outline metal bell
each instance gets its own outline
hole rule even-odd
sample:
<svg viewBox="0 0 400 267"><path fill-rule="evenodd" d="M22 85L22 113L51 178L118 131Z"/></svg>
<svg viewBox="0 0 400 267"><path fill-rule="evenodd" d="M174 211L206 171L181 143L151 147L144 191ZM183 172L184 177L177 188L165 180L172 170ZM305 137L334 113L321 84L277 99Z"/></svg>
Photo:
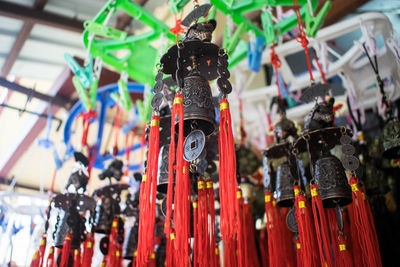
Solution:
<svg viewBox="0 0 400 267"><path fill-rule="evenodd" d="M314 178L315 182L318 186L320 195L325 208L333 208L337 206L337 205L344 206L352 202L352 195L350 186L347 179L345 171L341 162L338 158L328 152L326 152L316 161L314 169Z"/></svg>
<svg viewBox="0 0 400 267"><path fill-rule="evenodd" d="M279 207L291 207L293 204L295 199L294 194L293 188L294 184L297 179L293 174L296 173L292 170L292 166L286 161L278 166L276 176L276 201Z"/></svg>
<svg viewBox="0 0 400 267"><path fill-rule="evenodd" d="M213 133L216 127L214 106L212 100L212 96L211 89L207 80L203 77L197 72L193 72L189 75L184 78L183 96L184 116L184 135L186 136L194 129L199 129L203 131L206 136L207 136Z"/></svg>
<svg viewBox="0 0 400 267"><path fill-rule="evenodd" d="M111 197L103 197L98 201L96 209L96 215L94 223L95 227L95 231L98 233L102 233L109 234L111 229L113 219L114 219L115 215L121 214L120 213L120 209L119 202L115 199Z"/></svg>
<svg viewBox="0 0 400 267"><path fill-rule="evenodd" d="M400 156L400 123L397 119L392 119L387 122L386 123L382 131L381 139L382 149L383 153L382 154L383 157L392 159L395 158L399 158Z"/></svg>
<svg viewBox="0 0 400 267"><path fill-rule="evenodd" d="M134 223L136 224L128 230L127 237L125 240L123 250L123 255L124 259L129 259L129 260L133 259L134 253L137 248L138 240L138 223Z"/></svg>
<svg viewBox="0 0 400 267"><path fill-rule="evenodd" d="M169 166L169 149L170 145L169 144L161 147L159 154L158 168L157 181L157 192L164 193L162 194L167 194L168 182Z"/></svg>
<svg viewBox="0 0 400 267"><path fill-rule="evenodd" d="M71 226L70 226L68 222L72 223L71 222L71 218L72 219L69 213L69 212L62 211L61 219L57 225L54 242L55 243L55 247L60 248L64 247L63 246L64 241L67 235L67 233L71 233L73 230ZM81 238L79 234L73 234L73 238L71 244L71 249L78 249L80 246ZM80 222L75 222L78 223Z"/></svg>

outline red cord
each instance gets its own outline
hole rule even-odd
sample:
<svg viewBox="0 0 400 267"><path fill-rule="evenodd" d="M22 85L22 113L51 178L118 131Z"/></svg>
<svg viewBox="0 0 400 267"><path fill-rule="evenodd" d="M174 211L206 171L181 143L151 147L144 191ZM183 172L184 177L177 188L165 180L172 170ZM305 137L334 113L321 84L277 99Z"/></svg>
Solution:
<svg viewBox="0 0 400 267"><path fill-rule="evenodd" d="M309 73L311 82L312 81L314 80L312 72L312 68L308 49L308 44L309 42L305 33L303 21L301 16L300 7L298 0L293 0L294 10L297 18L299 30L299 36L296 37L296 39L301 45L304 49L306 57Z"/></svg>
<svg viewBox="0 0 400 267"><path fill-rule="evenodd" d="M273 44L271 47L270 57L271 61L272 64L275 72L276 82L278 90L278 95L279 99L282 99L280 86L279 81L278 68L280 68L281 64L281 62L278 55L276 54L275 49L275 43L273 43Z"/></svg>

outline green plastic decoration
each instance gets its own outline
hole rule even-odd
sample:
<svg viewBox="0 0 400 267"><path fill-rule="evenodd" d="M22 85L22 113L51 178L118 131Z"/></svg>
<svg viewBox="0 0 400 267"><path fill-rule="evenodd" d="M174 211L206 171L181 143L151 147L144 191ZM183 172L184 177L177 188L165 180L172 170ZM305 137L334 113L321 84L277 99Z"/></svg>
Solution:
<svg viewBox="0 0 400 267"><path fill-rule="evenodd" d="M125 41L127 37L127 33L125 31L121 31L101 24L91 21L85 21L84 24L84 28L89 31L93 34L97 36L107 37L108 38L116 40Z"/></svg>
<svg viewBox="0 0 400 267"><path fill-rule="evenodd" d="M190 0L169 0L169 3L170 9L173 14L176 14L180 12Z"/></svg>
<svg viewBox="0 0 400 267"><path fill-rule="evenodd" d="M136 101L136 105L138 110L140 121L145 123L149 121L151 116L151 110L152 112L151 106L151 102L154 95L155 94L148 94L147 97L144 98L144 104L143 101L139 100Z"/></svg>
<svg viewBox="0 0 400 267"><path fill-rule="evenodd" d="M89 90L89 97L90 109L96 110L96 99L98 84L99 80L98 78L94 78L91 86Z"/></svg>
<svg viewBox="0 0 400 267"><path fill-rule="evenodd" d="M85 88L89 88L91 86L93 77L93 59L92 55L89 55L89 58L88 63L85 67L81 67L76 61L69 53L64 53L64 58L67 64L70 69L77 77Z"/></svg>
<svg viewBox="0 0 400 267"><path fill-rule="evenodd" d="M77 92L80 99L83 104L86 111L89 111L90 106L89 105L89 101L87 91L85 87L83 85L78 77L79 76L74 75L72 79L73 84Z"/></svg>
<svg viewBox="0 0 400 267"><path fill-rule="evenodd" d="M317 32L322 25L324 20L328 13L332 5L332 2L328 1L327 2L326 1L316 17L313 17L310 13L310 12L309 8L306 8L305 21L305 25L307 36L311 37L315 37L317 33Z"/></svg>
<svg viewBox="0 0 400 267"><path fill-rule="evenodd" d="M152 29L149 31L139 34L126 37L123 41L116 39L112 39L96 38L97 34L91 27L86 28L83 34L84 44L88 49L89 43L89 37L94 36L89 48L91 54L95 57L100 56L105 64L110 65L118 71L127 73L131 79L144 84L154 85L155 70L154 66L156 65L158 53L157 49L151 45L151 42L159 39L164 34L171 42L175 42L175 36L169 32L169 27L141 6L130 0L110 0L92 21L93 23L104 24L110 13L112 14L118 10L122 10Z"/></svg>
<svg viewBox="0 0 400 267"><path fill-rule="evenodd" d="M123 109L129 111L133 106L127 86L127 82L125 80L121 79L119 79L118 83L118 87L120 106L122 106Z"/></svg>

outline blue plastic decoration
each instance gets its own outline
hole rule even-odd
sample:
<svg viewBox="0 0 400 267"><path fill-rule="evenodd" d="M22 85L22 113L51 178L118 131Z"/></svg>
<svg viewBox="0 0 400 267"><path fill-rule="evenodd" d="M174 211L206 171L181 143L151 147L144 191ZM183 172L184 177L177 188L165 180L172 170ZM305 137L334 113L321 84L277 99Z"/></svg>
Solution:
<svg viewBox="0 0 400 267"><path fill-rule="evenodd" d="M100 169L104 169L104 162L114 157L111 154L101 155L99 149L97 149L101 147L104 127L104 124L106 120L106 115L107 109L113 107L116 103L110 95L118 92L118 83L113 83L98 89L96 98L98 103L100 102L97 118L93 119L98 121L97 139L93 149L95 149L96 155L96 160L93 167ZM66 121L64 129L64 142L68 149L69 153L72 153L77 150L72 146L71 141L71 136L72 134L71 127L74 121L78 115L85 111L83 103L80 101L74 105L74 107L70 111L69 115ZM144 85L139 84L135 83L128 83L127 86L129 92L143 93L144 89ZM140 170L140 164L130 166L130 170L135 171ZM141 143L137 143L132 146L131 150L141 149ZM117 156L123 156L127 150L125 148L120 150Z"/></svg>
<svg viewBox="0 0 400 267"><path fill-rule="evenodd" d="M254 72L258 72L260 71L262 56L265 45L265 41L263 36L259 36L257 37L256 37L254 42L249 41L248 46L248 69Z"/></svg>

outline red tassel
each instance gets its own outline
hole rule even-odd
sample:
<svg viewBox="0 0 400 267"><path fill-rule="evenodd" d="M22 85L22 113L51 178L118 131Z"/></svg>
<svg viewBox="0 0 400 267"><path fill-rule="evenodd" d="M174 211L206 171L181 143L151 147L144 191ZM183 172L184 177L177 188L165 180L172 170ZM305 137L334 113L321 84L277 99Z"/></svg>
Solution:
<svg viewBox="0 0 400 267"><path fill-rule="evenodd" d="M261 258L262 265L263 267L267 267L269 266L268 251L267 243L268 241L266 235L267 235L265 230L261 230L259 236L259 243Z"/></svg>
<svg viewBox="0 0 400 267"><path fill-rule="evenodd" d="M215 253L217 252L215 234L215 205L214 207L215 199L213 186L213 182L209 179L206 183L208 200L208 205L210 221L208 228L209 230L209 238L210 236L209 245L209 254L211 259L211 263L210 266L212 267L216 267L217 265L217 260L219 261L218 255Z"/></svg>
<svg viewBox="0 0 400 267"><path fill-rule="evenodd" d="M316 241L311 212L306 199L304 195L300 190L299 186L294 186L295 202L295 216L298 224L298 228L300 245L301 253L302 253L301 257L303 261L302 266L306 267L320 266L320 260L318 256L318 247Z"/></svg>
<svg viewBox="0 0 400 267"><path fill-rule="evenodd" d="M205 184L203 179L199 179L198 184L198 210L197 208L198 216L197 215L198 223L198 247L199 249L197 253L199 259L198 263L200 267L206 266L208 263L207 254L206 256L207 248L207 243L209 242L207 236L208 231L207 218L208 214L207 213L207 194Z"/></svg>
<svg viewBox="0 0 400 267"><path fill-rule="evenodd" d="M310 187L311 191L312 201L312 209L314 218L314 222L318 244L320 258L321 262L321 266L333 267L333 259L331 249L331 245L326 215L323 206L322 200L319 194L318 185L313 183Z"/></svg>
<svg viewBox="0 0 400 267"><path fill-rule="evenodd" d="M93 254L94 252L93 246L94 244L94 238L93 233L89 233L88 232L86 242L85 240L84 245L82 257L82 267L91 267Z"/></svg>
<svg viewBox="0 0 400 267"><path fill-rule="evenodd" d="M219 144L219 191L221 207L220 210L220 229L223 241L227 241L234 238L236 231L237 218L239 213L238 206L233 204L238 200L235 195L236 195L237 184L236 177L236 161L234 143L232 131L232 122L229 107L229 102L225 99L220 100L220 121Z"/></svg>
<svg viewBox="0 0 400 267"><path fill-rule="evenodd" d="M237 259L236 240L234 239L229 239L224 242L223 256L224 254L224 264L223 266L231 267L238 266Z"/></svg>
<svg viewBox="0 0 400 267"><path fill-rule="evenodd" d="M150 259L148 267L156 267L156 254L154 252L150 255Z"/></svg>
<svg viewBox="0 0 400 267"><path fill-rule="evenodd" d="M37 267L38 265L38 257L39 251L35 251L32 257L32 258L31 262L30 267Z"/></svg>
<svg viewBox="0 0 400 267"><path fill-rule="evenodd" d="M60 267L66 267L68 266L70 253L72 238L73 238L71 234L69 233L68 232L64 241L62 250L61 255Z"/></svg>
<svg viewBox="0 0 400 267"><path fill-rule="evenodd" d="M74 262L73 267L80 267L81 265L80 249L75 249L74 252Z"/></svg>
<svg viewBox="0 0 400 267"><path fill-rule="evenodd" d="M349 243L347 237L344 233L340 233L337 223L336 210L334 209L327 209L327 215L329 223L329 227L331 231L332 245L334 249L335 261L335 267L352 267L354 266L353 262L353 258L350 250ZM343 222L345 222L344 216L342 213Z"/></svg>
<svg viewBox="0 0 400 267"><path fill-rule="evenodd" d="M109 237L109 245L108 252L106 256L106 265L109 266L118 266L117 255L118 257L118 244L117 240L118 236L118 218L114 218L112 225L111 231Z"/></svg>
<svg viewBox="0 0 400 267"><path fill-rule="evenodd" d="M357 238L361 249L364 266L382 266L375 226L373 221L372 214L369 204L368 200L366 199L364 190L361 187L357 178L353 177L350 179L350 183L352 190L353 202L350 206L349 212L351 213L350 217L351 221L350 222L355 226L356 236L351 236Z"/></svg>
<svg viewBox="0 0 400 267"><path fill-rule="evenodd" d="M304 262L303 257L303 253L302 253L300 241L298 235L295 240L296 250L297 267L304 267L303 262Z"/></svg>
<svg viewBox="0 0 400 267"><path fill-rule="evenodd" d="M254 222L250 208L250 206L248 203L244 203L243 209L243 213L245 224L246 241L245 245L246 249L246 261L247 265L245 266L254 267L260 267L260 263L258 258L256 245L255 234L255 226Z"/></svg>
<svg viewBox="0 0 400 267"><path fill-rule="evenodd" d="M244 223L243 208L244 202L243 204L242 192L240 188L238 188L236 194L237 194L236 209L238 211L237 216L238 214L237 223L237 236L236 234L237 242L237 259L238 265L239 267L248 266L248 262L246 262L246 245Z"/></svg>
<svg viewBox="0 0 400 267"><path fill-rule="evenodd" d="M277 266L278 259L276 258L277 256L276 251L278 248L275 244L277 235L276 234L277 229L276 228L275 216L274 213L272 201L272 193L270 192L266 192L265 195L265 199L266 221L266 226L267 232L268 244L269 266L273 267Z"/></svg>
<svg viewBox="0 0 400 267"><path fill-rule="evenodd" d="M140 212L141 216L139 218L139 229L137 265L140 266L145 266L149 260L151 254L154 250L154 240L155 218L156 196L157 177L158 167L159 143L159 124L160 120L159 116L153 116L151 120L151 126L149 136L149 142L147 166L146 172L143 177L142 185L140 190L141 200L139 204Z"/></svg>
<svg viewBox="0 0 400 267"><path fill-rule="evenodd" d="M194 231L193 258L193 267L198 267L199 265L199 259L198 255L199 251L199 232L198 213L198 202L199 201L195 200L193 202L193 227Z"/></svg>
<svg viewBox="0 0 400 267"><path fill-rule="evenodd" d="M287 214L289 210L287 208L283 208L279 209L277 205L275 199L273 202L273 206L276 212L278 232L279 234L278 238L279 240L278 245L281 247L277 254L278 259L283 262L284 266L295 266L296 262L293 244L293 239L292 234L287 226L286 221Z"/></svg>

